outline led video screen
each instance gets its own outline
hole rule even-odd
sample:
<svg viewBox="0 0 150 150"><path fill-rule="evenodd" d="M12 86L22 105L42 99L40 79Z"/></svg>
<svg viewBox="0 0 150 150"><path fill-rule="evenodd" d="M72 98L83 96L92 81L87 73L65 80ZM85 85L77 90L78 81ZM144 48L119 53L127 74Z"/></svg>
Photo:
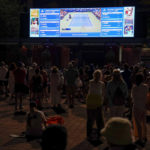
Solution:
<svg viewBox="0 0 150 150"><path fill-rule="evenodd" d="M51 9L49 8L35 9L30 9L30 37L84 37L134 37L134 29L135 7L117 7L95 8L56 8Z"/></svg>

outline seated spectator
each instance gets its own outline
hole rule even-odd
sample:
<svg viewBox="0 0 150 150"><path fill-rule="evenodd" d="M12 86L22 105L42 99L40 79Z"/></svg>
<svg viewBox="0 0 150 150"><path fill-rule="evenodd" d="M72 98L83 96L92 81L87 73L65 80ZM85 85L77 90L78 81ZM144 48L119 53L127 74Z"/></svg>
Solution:
<svg viewBox="0 0 150 150"><path fill-rule="evenodd" d="M134 150L138 150L136 146L136 145L133 144L132 134L131 130L132 130L131 124L129 120L119 117L114 117L107 121L107 122L105 126L101 131L101 133L106 139L109 146L110 147L105 148L105 150L131 150L129 149Z"/></svg>
<svg viewBox="0 0 150 150"><path fill-rule="evenodd" d="M31 140L36 138L40 138L41 137L46 126L46 118L43 112L38 110L37 110L36 106L37 107L35 102L30 102L30 111L28 115L27 116L26 132L27 140Z"/></svg>
<svg viewBox="0 0 150 150"><path fill-rule="evenodd" d="M64 150L66 149L67 141L67 131L65 127L58 125L50 125L43 133L41 147L42 145L42 150Z"/></svg>

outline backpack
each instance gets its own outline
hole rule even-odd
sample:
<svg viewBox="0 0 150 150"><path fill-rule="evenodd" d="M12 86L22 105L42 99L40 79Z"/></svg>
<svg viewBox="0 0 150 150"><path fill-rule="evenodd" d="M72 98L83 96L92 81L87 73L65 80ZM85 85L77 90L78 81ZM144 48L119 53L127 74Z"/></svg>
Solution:
<svg viewBox="0 0 150 150"><path fill-rule="evenodd" d="M125 98L123 93L120 87L117 87L112 100L113 104L117 106L120 106L125 104Z"/></svg>

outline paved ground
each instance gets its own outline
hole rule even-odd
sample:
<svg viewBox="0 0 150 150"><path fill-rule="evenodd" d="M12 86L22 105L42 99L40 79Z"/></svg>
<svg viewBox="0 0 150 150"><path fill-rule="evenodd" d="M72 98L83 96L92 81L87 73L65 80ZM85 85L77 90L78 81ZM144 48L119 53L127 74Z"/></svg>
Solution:
<svg viewBox="0 0 150 150"><path fill-rule="evenodd" d="M10 105L8 105L8 101L2 98L1 97L0 104L0 150L40 150L40 144L36 141L28 142L23 138L13 138L8 135L12 134L19 134L25 130L25 116L14 116L13 113L14 107ZM75 108L71 109L73 110L67 108L67 105L64 104L63 106L66 110L68 112L62 115L63 116L65 121L65 125L68 131L68 143L67 150L99 150L103 149L106 145L106 143L103 144L97 147L92 146L86 139L86 112L85 105L78 102L76 102ZM147 124L148 128L148 142L146 146L143 150L150 150L150 124ZM44 110L48 116L52 116L56 115L51 108L47 110ZM28 99L24 101L25 106L25 110L28 111Z"/></svg>

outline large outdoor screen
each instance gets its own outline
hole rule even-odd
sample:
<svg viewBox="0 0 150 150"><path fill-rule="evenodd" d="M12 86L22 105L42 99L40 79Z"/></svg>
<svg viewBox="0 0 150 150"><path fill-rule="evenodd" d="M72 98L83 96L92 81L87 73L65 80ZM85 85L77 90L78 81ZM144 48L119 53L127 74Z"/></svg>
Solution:
<svg viewBox="0 0 150 150"><path fill-rule="evenodd" d="M37 9L30 9L30 37L134 37L134 27L135 7L117 7L95 8L55 8L51 9L47 8Z"/></svg>

